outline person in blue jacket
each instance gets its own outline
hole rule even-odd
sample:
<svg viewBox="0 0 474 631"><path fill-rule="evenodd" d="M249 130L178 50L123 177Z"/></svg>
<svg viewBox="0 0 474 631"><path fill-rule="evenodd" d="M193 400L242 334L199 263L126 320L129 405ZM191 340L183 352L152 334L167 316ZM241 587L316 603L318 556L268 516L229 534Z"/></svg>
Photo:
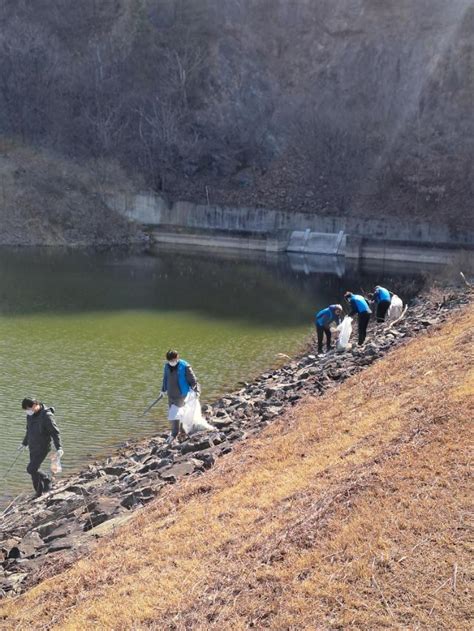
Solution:
<svg viewBox="0 0 474 631"><path fill-rule="evenodd" d="M367 301L363 296L349 292L345 292L344 297L349 304L351 308L349 315L353 316L357 314L358 318L358 344L362 345L365 341L367 329L370 318L372 312Z"/></svg>
<svg viewBox="0 0 474 631"><path fill-rule="evenodd" d="M166 354L166 361L164 368L162 387L162 395L168 395L168 402L169 406L168 415L168 419L171 425L171 434L169 440L170 443L178 436L180 428L180 422L178 417L179 409L183 407L186 396L190 390L194 390L199 397L200 395L200 387L192 368L185 360L179 358L179 353L175 350L169 350Z"/></svg>
<svg viewBox="0 0 474 631"><path fill-rule="evenodd" d="M376 319L378 323L384 322L386 315L391 303L391 298L393 294L388 290L381 286L377 285L374 290L373 294L368 296L372 299L376 309Z"/></svg>
<svg viewBox="0 0 474 631"><path fill-rule="evenodd" d="M315 323L317 332L318 348L318 354L322 354L323 350L323 344L324 334L326 337L326 343L327 351L329 351L331 347L331 335L330 324L334 321L337 325L340 323L343 310L341 304L333 304L319 311L315 316Z"/></svg>

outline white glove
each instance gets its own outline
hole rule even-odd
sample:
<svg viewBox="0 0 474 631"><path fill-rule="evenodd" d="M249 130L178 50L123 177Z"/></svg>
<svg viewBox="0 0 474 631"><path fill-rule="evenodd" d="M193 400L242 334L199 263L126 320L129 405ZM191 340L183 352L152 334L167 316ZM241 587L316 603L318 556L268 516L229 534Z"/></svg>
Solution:
<svg viewBox="0 0 474 631"><path fill-rule="evenodd" d="M57 454L59 459L63 458L64 452L62 448L58 450L57 449Z"/></svg>

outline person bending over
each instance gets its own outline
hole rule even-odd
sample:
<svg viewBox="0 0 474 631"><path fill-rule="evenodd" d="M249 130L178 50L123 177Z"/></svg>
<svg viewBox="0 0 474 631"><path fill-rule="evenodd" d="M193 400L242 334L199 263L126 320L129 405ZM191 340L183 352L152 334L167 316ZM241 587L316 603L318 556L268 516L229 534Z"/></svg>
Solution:
<svg viewBox="0 0 474 631"><path fill-rule="evenodd" d="M333 304L324 309L320 310L315 317L315 321L317 333L318 349L318 354L322 354L323 350L323 344L324 334L326 337L326 347L328 352L331 347L331 333L330 324L334 322L339 326L343 310L341 304Z"/></svg>
<svg viewBox="0 0 474 631"><path fill-rule="evenodd" d="M391 298L393 294L388 290L381 286L377 285L374 290L372 297L373 301L376 311L376 321L379 323L384 322L387 313L391 303Z"/></svg>
<svg viewBox="0 0 474 631"><path fill-rule="evenodd" d="M350 316L358 315L358 344L362 345L366 338L366 333L368 325L372 312L367 302L363 296L355 294L351 292L347 292L343 295L351 308Z"/></svg>

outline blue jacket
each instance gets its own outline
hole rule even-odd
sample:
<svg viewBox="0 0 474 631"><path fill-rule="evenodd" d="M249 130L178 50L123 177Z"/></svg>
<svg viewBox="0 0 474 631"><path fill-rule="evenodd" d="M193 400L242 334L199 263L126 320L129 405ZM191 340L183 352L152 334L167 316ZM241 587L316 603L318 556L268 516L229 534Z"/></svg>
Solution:
<svg viewBox="0 0 474 631"><path fill-rule="evenodd" d="M178 383L182 396L186 396L191 388L186 379L186 369L189 364L184 360L180 359L177 366L178 374ZM164 367L164 371L162 388L162 392L167 392L168 388L168 381L170 369L168 362L166 362Z"/></svg>
<svg viewBox="0 0 474 631"><path fill-rule="evenodd" d="M386 289L380 286L375 290L374 295L374 300L377 304L380 302L391 302L391 297L390 292Z"/></svg>
<svg viewBox="0 0 474 631"><path fill-rule="evenodd" d="M330 305L330 306L322 310L317 313L315 318L317 326L323 327L327 326L331 323L334 322L339 325L340 321L340 317L335 313L336 307L335 305Z"/></svg>
<svg viewBox="0 0 474 631"><path fill-rule="evenodd" d="M350 315L358 314L363 313L372 313L372 312L367 302L363 296L355 294L353 294L349 301L351 306L351 311Z"/></svg>

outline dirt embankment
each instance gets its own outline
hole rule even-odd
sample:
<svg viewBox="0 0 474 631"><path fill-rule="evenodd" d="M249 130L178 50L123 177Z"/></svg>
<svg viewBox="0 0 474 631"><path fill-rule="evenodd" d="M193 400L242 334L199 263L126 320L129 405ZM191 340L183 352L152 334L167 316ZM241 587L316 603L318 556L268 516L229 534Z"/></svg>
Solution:
<svg viewBox="0 0 474 631"><path fill-rule="evenodd" d="M45 581L15 601L5 601L0 611L5 628L30 628L177 629L410 628L469 629L469 587L468 513L472 496L469 475L469 436L473 407L472 333L474 326L473 303L450 313L442 302L430 325L421 327L424 334L400 345L383 358L320 396L307 395L247 442L235 442L232 453L218 460L213 470L163 491L158 499L69 570Z"/></svg>
<svg viewBox="0 0 474 631"><path fill-rule="evenodd" d="M82 166L44 151L23 147L14 142L3 139L0 143L0 245L73 245L103 246L136 242L144 239L140 230L121 216L108 208L104 201L107 190L130 190L132 185L117 166L110 162L102 161L92 161Z"/></svg>

